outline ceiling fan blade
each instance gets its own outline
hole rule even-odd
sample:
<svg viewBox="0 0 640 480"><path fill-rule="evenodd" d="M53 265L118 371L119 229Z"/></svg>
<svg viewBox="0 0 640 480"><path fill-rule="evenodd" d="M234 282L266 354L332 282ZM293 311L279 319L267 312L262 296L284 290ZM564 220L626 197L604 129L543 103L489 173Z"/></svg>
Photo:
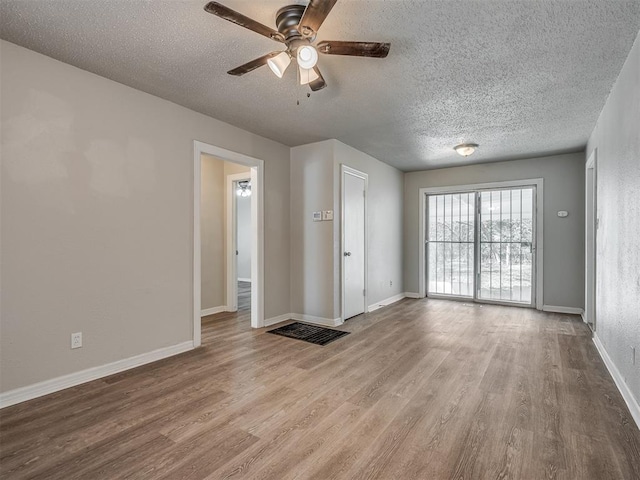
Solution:
<svg viewBox="0 0 640 480"><path fill-rule="evenodd" d="M317 44L318 49L321 53L335 55L344 55L383 58L388 55L390 47L390 43L364 42L334 41L323 41Z"/></svg>
<svg viewBox="0 0 640 480"><path fill-rule="evenodd" d="M327 86L325 81L320 71L316 65L313 69L318 76L319 78L316 79L309 83L309 85L312 91L317 91L322 89L326 87Z"/></svg>
<svg viewBox="0 0 640 480"><path fill-rule="evenodd" d="M246 28L271 39L284 43L284 36L275 30L237 12L216 2L209 2L204 7L205 11L238 25Z"/></svg>
<svg viewBox="0 0 640 480"><path fill-rule="evenodd" d="M233 69L227 72L228 74L236 76L241 76L254 70L266 64L269 59L274 57L281 53L281 51L276 51L265 55Z"/></svg>
<svg viewBox="0 0 640 480"><path fill-rule="evenodd" d="M317 32L320 27L337 1L338 0L310 0L310 1L304 12L299 24L299 30L305 35L307 35L306 29L309 29L314 32Z"/></svg>

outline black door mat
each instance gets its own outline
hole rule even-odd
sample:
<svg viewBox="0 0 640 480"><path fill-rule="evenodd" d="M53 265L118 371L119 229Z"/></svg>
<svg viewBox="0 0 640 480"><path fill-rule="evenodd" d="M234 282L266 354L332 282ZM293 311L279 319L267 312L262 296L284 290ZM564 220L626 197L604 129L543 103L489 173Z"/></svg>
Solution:
<svg viewBox="0 0 640 480"><path fill-rule="evenodd" d="M295 322L266 332L283 336L301 340L323 346L345 335L347 335L351 332L340 331L322 327Z"/></svg>

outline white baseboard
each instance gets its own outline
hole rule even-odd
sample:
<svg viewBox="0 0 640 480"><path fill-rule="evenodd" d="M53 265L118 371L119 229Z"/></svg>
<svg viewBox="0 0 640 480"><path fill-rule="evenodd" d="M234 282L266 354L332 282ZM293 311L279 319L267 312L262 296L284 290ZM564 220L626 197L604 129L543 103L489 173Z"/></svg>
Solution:
<svg viewBox="0 0 640 480"><path fill-rule="evenodd" d="M372 312L389 305L401 300L407 296L404 292L399 294L395 295L386 299L371 305L370 304L368 308L368 312Z"/></svg>
<svg viewBox="0 0 640 480"><path fill-rule="evenodd" d="M423 298L420 294L412 292L405 292L404 295L406 298L410 298L417 299Z"/></svg>
<svg viewBox="0 0 640 480"><path fill-rule="evenodd" d="M546 312L559 313L571 314L582 315L584 309L575 307L556 306L550 305L543 305L542 310Z"/></svg>
<svg viewBox="0 0 640 480"><path fill-rule="evenodd" d="M192 340L175 345L162 348L100 366L94 367L27 386L5 392L0 394L0 408L6 407L52 393L140 366L188 351L194 348Z"/></svg>
<svg viewBox="0 0 640 480"><path fill-rule="evenodd" d="M239 281L251 283L251 278L238 278L237 280Z"/></svg>
<svg viewBox="0 0 640 480"><path fill-rule="evenodd" d="M337 318L333 319L303 314L292 313L289 313L269 318L264 320L264 328L279 323L292 320L315 324L324 326L335 327L343 324L344 323L341 318Z"/></svg>
<svg viewBox="0 0 640 480"><path fill-rule="evenodd" d="M228 306L224 305L216 307L214 307L202 310L201 311L201 317L203 317L223 312L230 311Z"/></svg>
<svg viewBox="0 0 640 480"><path fill-rule="evenodd" d="M290 318L294 320L325 326L335 327L343 324L344 323L341 318L337 318L333 319L313 316L304 314L299 314L291 313Z"/></svg>
<svg viewBox="0 0 640 480"><path fill-rule="evenodd" d="M293 319L293 315L288 313L286 314L285 314L274 317L269 318L264 320L264 327L268 327L273 325Z"/></svg>
<svg viewBox="0 0 640 480"><path fill-rule="evenodd" d="M640 428L640 405L625 382L623 377L612 360L609 356L604 346L601 342L597 334L593 334L593 341L598 351L621 394L625 401L635 422L637 427Z"/></svg>

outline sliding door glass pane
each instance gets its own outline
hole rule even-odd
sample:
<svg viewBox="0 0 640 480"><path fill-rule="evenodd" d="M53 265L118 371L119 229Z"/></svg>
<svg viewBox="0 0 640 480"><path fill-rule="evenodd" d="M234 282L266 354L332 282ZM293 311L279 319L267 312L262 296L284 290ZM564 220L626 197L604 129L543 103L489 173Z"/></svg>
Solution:
<svg viewBox="0 0 640 480"><path fill-rule="evenodd" d="M474 245L475 219L475 194L471 193L428 195L427 244L428 274L427 294L449 295L465 297L473 297Z"/></svg>
<svg viewBox="0 0 640 480"><path fill-rule="evenodd" d="M528 304L532 304L532 282L534 242L534 187L520 188L480 192L480 282L478 295L480 299Z"/></svg>

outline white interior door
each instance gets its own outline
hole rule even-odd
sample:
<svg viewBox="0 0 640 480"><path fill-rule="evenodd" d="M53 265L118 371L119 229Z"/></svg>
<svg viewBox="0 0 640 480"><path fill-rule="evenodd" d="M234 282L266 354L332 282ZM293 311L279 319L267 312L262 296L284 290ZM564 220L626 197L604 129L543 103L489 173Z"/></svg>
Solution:
<svg viewBox="0 0 640 480"><path fill-rule="evenodd" d="M348 170L343 166L343 206L342 228L343 234L343 250L342 254L343 276L343 320L347 319L365 312L366 306L366 238L365 234L366 226L366 175Z"/></svg>

